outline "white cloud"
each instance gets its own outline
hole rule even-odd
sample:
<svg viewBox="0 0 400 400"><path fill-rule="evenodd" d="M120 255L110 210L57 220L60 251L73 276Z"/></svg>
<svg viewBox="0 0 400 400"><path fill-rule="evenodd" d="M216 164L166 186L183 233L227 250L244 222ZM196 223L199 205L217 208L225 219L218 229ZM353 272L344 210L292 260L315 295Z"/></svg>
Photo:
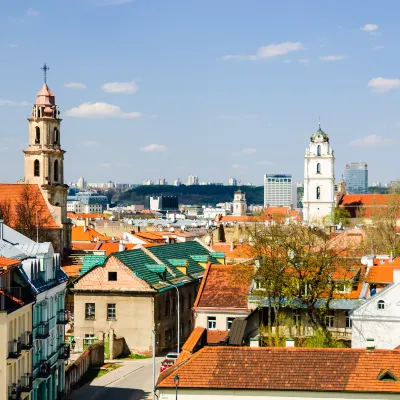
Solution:
<svg viewBox="0 0 400 400"><path fill-rule="evenodd" d="M40 15L40 11L32 9L33 8L31 8L27 10L26 13L27 15L32 16L36 16Z"/></svg>
<svg viewBox="0 0 400 400"><path fill-rule="evenodd" d="M397 89L400 88L400 79L391 79L380 77L376 77L378 78L374 78L369 81L368 86L373 88L375 91L380 92L387 92L393 89Z"/></svg>
<svg viewBox="0 0 400 400"><path fill-rule="evenodd" d="M362 30L366 32L375 32L379 30L379 26L376 24L366 24L362 26L361 29Z"/></svg>
<svg viewBox="0 0 400 400"><path fill-rule="evenodd" d="M99 146L99 143L97 141L87 140L88 141L84 141L80 143L80 145L88 147L95 147Z"/></svg>
<svg viewBox="0 0 400 400"><path fill-rule="evenodd" d="M67 88L69 88L82 89L87 88L87 85L83 83L75 82L70 82L63 85Z"/></svg>
<svg viewBox="0 0 400 400"><path fill-rule="evenodd" d="M138 87L136 81L131 81L133 82L115 82L107 83L102 86L103 91L107 92L108 93L125 93L129 94L134 93L136 92Z"/></svg>
<svg viewBox="0 0 400 400"><path fill-rule="evenodd" d="M168 150L166 146L165 145L157 144L149 144L141 149L142 151L147 152L163 152Z"/></svg>
<svg viewBox="0 0 400 400"><path fill-rule="evenodd" d="M0 152L6 152L10 149L8 147L0 147Z"/></svg>
<svg viewBox="0 0 400 400"><path fill-rule="evenodd" d="M234 169L247 169L248 167L248 166L240 164L233 164L232 167Z"/></svg>
<svg viewBox="0 0 400 400"><path fill-rule="evenodd" d="M308 59L302 58L304 59L301 59L298 61L299 63L304 65L308 65L310 64L310 60Z"/></svg>
<svg viewBox="0 0 400 400"><path fill-rule="evenodd" d="M321 55L320 60L325 61L338 61L346 59L346 56L342 55L329 55L327 56L322 56Z"/></svg>
<svg viewBox="0 0 400 400"><path fill-rule="evenodd" d="M97 165L99 166L97 167L107 169L111 168L111 164L109 163L102 163Z"/></svg>
<svg viewBox="0 0 400 400"><path fill-rule="evenodd" d="M65 114L66 116L82 118L138 118L142 115L138 112L123 112L119 106L114 105L106 103L98 102L96 103L84 103L76 107L66 111Z"/></svg>
<svg viewBox="0 0 400 400"><path fill-rule="evenodd" d="M265 46L259 47L255 55L232 55L230 54L223 56L223 60L230 60L239 61L248 60L253 61L273 58L274 57L285 55L289 53L297 51L304 50L304 45L300 42L284 42L279 44L272 44Z"/></svg>
<svg viewBox="0 0 400 400"><path fill-rule="evenodd" d="M11 43L7 45L9 46L7 47L12 48L16 48L19 46L17 44Z"/></svg>
<svg viewBox="0 0 400 400"><path fill-rule="evenodd" d="M21 107L22 106L28 106L32 104L26 101L22 101L18 102L9 100L1 100L0 98L0 106L4 105L15 106Z"/></svg>
<svg viewBox="0 0 400 400"><path fill-rule="evenodd" d="M355 140L349 143L353 146L356 147L375 147L380 146L378 147L389 146L395 144L395 141L392 139L377 135L372 134Z"/></svg>

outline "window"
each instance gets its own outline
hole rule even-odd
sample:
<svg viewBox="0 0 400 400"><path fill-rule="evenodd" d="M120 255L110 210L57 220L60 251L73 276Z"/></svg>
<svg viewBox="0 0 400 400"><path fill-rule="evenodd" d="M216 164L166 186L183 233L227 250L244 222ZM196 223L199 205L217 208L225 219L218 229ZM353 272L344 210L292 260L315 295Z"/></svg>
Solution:
<svg viewBox="0 0 400 400"><path fill-rule="evenodd" d="M34 175L35 177L39 177L40 175L40 164L39 160L35 160L34 163Z"/></svg>
<svg viewBox="0 0 400 400"><path fill-rule="evenodd" d="M263 284L264 282L258 279L256 279L254 283L254 290L264 290L265 292L265 287L264 289Z"/></svg>
<svg viewBox="0 0 400 400"><path fill-rule="evenodd" d="M108 281L117 281L117 272L108 272Z"/></svg>
<svg viewBox="0 0 400 400"><path fill-rule="evenodd" d="M59 142L59 133L57 128L54 128L54 144L58 144Z"/></svg>
<svg viewBox="0 0 400 400"><path fill-rule="evenodd" d="M321 195L321 188L318 186L316 189L316 199L319 200Z"/></svg>
<svg viewBox="0 0 400 400"><path fill-rule="evenodd" d="M321 147L319 144L317 147L317 156L321 156Z"/></svg>
<svg viewBox="0 0 400 400"><path fill-rule="evenodd" d="M345 319L345 327L348 328L352 328L352 322L350 318L349 312L347 311L346 310Z"/></svg>
<svg viewBox="0 0 400 400"><path fill-rule="evenodd" d="M295 326L300 326L301 322L301 314L299 310L294 310L293 313L293 319Z"/></svg>
<svg viewBox="0 0 400 400"><path fill-rule="evenodd" d="M317 163L317 173L320 174L321 172L321 164L319 163Z"/></svg>
<svg viewBox="0 0 400 400"><path fill-rule="evenodd" d="M36 125L35 132L35 144L40 144L40 128L37 126Z"/></svg>
<svg viewBox="0 0 400 400"><path fill-rule="evenodd" d="M107 304L107 319L116 319L116 304Z"/></svg>
<svg viewBox="0 0 400 400"><path fill-rule="evenodd" d="M208 329L213 330L217 329L216 328L216 317L208 317L207 322L208 320L208 325L207 323Z"/></svg>
<svg viewBox="0 0 400 400"><path fill-rule="evenodd" d="M384 310L385 308L385 302L383 300L379 300L377 304L378 311L379 310Z"/></svg>
<svg viewBox="0 0 400 400"><path fill-rule="evenodd" d="M58 168L59 170L58 165L58 160L55 160L54 163L54 181L57 182L58 182L58 177L59 173Z"/></svg>
<svg viewBox="0 0 400 400"><path fill-rule="evenodd" d="M232 317L227 317L227 330L229 331L231 328L233 321L236 318Z"/></svg>
<svg viewBox="0 0 400 400"><path fill-rule="evenodd" d="M334 326L335 316L335 312L333 310L329 310L328 313L325 318L327 328L333 328Z"/></svg>
<svg viewBox="0 0 400 400"><path fill-rule="evenodd" d="M349 287L347 283L343 282L339 282L335 284L336 288L336 292L339 293L344 294L349 292Z"/></svg>
<svg viewBox="0 0 400 400"><path fill-rule="evenodd" d="M87 320L91 320L95 319L95 303L85 303L85 319Z"/></svg>

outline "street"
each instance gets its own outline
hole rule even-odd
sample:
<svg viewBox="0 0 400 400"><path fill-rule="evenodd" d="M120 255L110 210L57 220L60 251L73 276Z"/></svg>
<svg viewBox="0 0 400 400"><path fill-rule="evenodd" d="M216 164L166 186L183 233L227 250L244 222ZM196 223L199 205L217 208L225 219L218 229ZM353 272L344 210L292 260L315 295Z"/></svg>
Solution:
<svg viewBox="0 0 400 400"><path fill-rule="evenodd" d="M117 360L116 362L123 365L119 368L85 385L78 389L71 392L67 397L68 400L133 400L152 399L152 358L140 360ZM161 362L164 357L156 357L156 379L157 379Z"/></svg>

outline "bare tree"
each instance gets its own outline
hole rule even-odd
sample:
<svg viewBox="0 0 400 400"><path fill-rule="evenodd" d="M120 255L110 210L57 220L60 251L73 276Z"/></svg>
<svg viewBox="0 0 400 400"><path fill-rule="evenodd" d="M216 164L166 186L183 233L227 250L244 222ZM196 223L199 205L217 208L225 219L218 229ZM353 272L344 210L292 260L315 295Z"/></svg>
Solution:
<svg viewBox="0 0 400 400"><path fill-rule="evenodd" d="M10 200L6 199L0 202L0 219L4 221L2 222L6 225L10 225L11 217L11 212L12 208Z"/></svg>

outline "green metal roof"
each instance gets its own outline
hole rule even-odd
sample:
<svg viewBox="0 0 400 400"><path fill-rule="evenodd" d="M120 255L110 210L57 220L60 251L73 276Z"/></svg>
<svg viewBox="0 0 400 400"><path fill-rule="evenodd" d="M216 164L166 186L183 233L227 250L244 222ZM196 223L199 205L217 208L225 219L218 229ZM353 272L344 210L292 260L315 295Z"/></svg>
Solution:
<svg viewBox="0 0 400 400"><path fill-rule="evenodd" d="M158 273L164 273L166 269L165 265L163 264L145 264L146 268L153 272Z"/></svg>
<svg viewBox="0 0 400 400"><path fill-rule="evenodd" d="M168 259L168 262L172 264L173 266L180 267L185 267L187 264L187 259Z"/></svg>
<svg viewBox="0 0 400 400"><path fill-rule="evenodd" d="M329 141L329 137L321 128L319 123L319 128L311 137L311 141L313 141L317 139L325 141Z"/></svg>
<svg viewBox="0 0 400 400"><path fill-rule="evenodd" d="M225 253L223 252L211 252L210 255L215 258L225 258Z"/></svg>
<svg viewBox="0 0 400 400"><path fill-rule="evenodd" d="M198 262L203 262L201 263L208 262L208 255L193 255L189 256L195 261Z"/></svg>
<svg viewBox="0 0 400 400"><path fill-rule="evenodd" d="M95 266L102 266L107 258L107 256L103 255L86 255L84 258L82 267L81 271L81 275L82 275L90 270Z"/></svg>

